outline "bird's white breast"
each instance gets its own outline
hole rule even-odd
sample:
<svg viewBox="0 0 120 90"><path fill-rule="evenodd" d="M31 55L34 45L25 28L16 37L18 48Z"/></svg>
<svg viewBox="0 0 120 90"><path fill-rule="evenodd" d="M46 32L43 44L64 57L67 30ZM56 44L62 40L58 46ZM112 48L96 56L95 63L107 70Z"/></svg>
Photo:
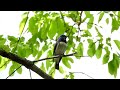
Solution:
<svg viewBox="0 0 120 90"><path fill-rule="evenodd" d="M66 50L67 44L64 42L59 42L59 44L57 46L55 51L56 55L64 54L65 50Z"/></svg>

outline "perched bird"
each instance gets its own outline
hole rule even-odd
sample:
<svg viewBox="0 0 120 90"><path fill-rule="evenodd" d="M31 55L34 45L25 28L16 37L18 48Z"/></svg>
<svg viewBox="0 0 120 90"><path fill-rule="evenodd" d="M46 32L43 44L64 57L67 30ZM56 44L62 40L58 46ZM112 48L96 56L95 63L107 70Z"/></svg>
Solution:
<svg viewBox="0 0 120 90"><path fill-rule="evenodd" d="M58 39L54 47L53 55L55 56L58 55L64 55L65 49L66 51L67 44L66 40L67 36L63 35L61 35ZM55 69L59 70L59 64L62 58L63 57L58 57L60 58L54 58L53 60L55 63Z"/></svg>

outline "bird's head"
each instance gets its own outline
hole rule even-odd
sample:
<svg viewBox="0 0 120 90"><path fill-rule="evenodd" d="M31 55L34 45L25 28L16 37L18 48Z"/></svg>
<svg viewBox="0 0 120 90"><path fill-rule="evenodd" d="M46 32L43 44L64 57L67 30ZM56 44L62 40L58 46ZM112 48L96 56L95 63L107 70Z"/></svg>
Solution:
<svg viewBox="0 0 120 90"><path fill-rule="evenodd" d="M58 40L61 41L66 42L66 40L67 36L63 35L61 35Z"/></svg>

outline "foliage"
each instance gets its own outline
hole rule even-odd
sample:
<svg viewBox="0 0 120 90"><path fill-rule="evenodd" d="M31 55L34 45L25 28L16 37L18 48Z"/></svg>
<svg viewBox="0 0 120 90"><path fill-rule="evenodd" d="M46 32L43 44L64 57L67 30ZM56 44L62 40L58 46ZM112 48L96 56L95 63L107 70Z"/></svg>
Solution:
<svg viewBox="0 0 120 90"><path fill-rule="evenodd" d="M111 40L113 40L109 37L105 38L103 34L102 32L101 34L101 28L103 28L99 25L102 21L106 14L110 17L105 18L104 21L107 25L111 24L111 34L112 36L113 32L119 30L120 20L120 11L113 12L111 11L103 11L97 12L97 14L98 18L95 18L93 14L89 11L82 11L82 15L80 11L63 11L59 12L51 11L34 11L32 12L25 12L19 26L20 37L18 38L14 36L10 36L10 35L6 38L2 35L0 35L0 47L8 52L12 52L16 54L21 57L26 58L30 57L32 55L34 58L36 60L41 58L41 56L47 53L46 57L51 57L52 55L54 42L53 44L52 40L56 40L61 34L64 34L68 36L68 44L67 49L65 54L71 53L71 49L73 52L77 52L77 55L75 55L76 60L78 59L79 61L80 57L78 56L84 56L84 54L85 50L86 50L89 57L97 56L96 57L96 59L102 59L103 64L108 64L108 70L111 75L117 76L117 71L119 67L119 60L120 62L119 56L115 53L111 52L113 48L112 45ZM53 61L51 60L47 60L42 62L38 62L42 65L39 66L42 70L48 74L53 76L54 78L55 73L55 69L53 65ZM71 69L73 67L71 66L74 62L74 61L72 57L63 57L60 66L60 71L59 69L60 74L65 74L65 70L64 65L67 69ZM8 60L10 59L5 59L4 57L0 56L0 70L5 70L9 62L12 62ZM20 66L20 64L13 62L10 68L9 69L9 74L11 74L16 68ZM26 24L28 24L27 29L28 34L32 34L31 35L27 40L23 33L25 31L24 28ZM114 42L120 51L120 41L118 40L114 40ZM67 18L71 20L75 25L71 25L65 18ZM82 27L85 29L80 30L80 28L79 28L82 24L86 24L86 27ZM21 68L16 71L20 74L22 74L22 68ZM87 42L88 44L88 48L87 50L84 46ZM73 79L74 77L73 72L71 75L70 73L70 78ZM113 55L113 60L108 60L110 59L110 55ZM33 12L33 16L30 17L28 14ZM95 19L97 19L98 23L94 23ZM104 50L107 53L103 53ZM85 41L82 40L84 37ZM79 44L77 46L76 42L77 43ZM77 27L74 26L76 25Z"/></svg>

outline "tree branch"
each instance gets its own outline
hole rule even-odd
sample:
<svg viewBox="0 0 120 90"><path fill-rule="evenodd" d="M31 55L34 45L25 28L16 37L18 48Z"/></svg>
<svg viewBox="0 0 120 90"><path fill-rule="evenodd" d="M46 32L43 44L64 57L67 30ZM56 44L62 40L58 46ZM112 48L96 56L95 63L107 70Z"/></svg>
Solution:
<svg viewBox="0 0 120 90"><path fill-rule="evenodd" d="M74 53L66 55L60 55L54 56L47 58L40 59L35 61L31 61L34 63L41 61L43 61L49 59L57 58L62 57L73 56L75 54L77 54L77 52ZM82 56L81 55L81 57L82 57Z"/></svg>
<svg viewBox="0 0 120 90"><path fill-rule="evenodd" d="M78 33L77 38L78 41L78 36L79 36L81 29L80 31L80 26L82 22L82 15L83 11L81 11L80 14L80 19L78 23L78 30L77 35Z"/></svg>
<svg viewBox="0 0 120 90"><path fill-rule="evenodd" d="M7 58L11 59L11 60L23 65L27 68L30 69L35 72L42 77L46 79L53 79L53 78L44 72L39 68L35 65L34 66L33 62L28 60L24 58L22 58L12 53L8 52L4 51L6 50L0 49L0 55Z"/></svg>

